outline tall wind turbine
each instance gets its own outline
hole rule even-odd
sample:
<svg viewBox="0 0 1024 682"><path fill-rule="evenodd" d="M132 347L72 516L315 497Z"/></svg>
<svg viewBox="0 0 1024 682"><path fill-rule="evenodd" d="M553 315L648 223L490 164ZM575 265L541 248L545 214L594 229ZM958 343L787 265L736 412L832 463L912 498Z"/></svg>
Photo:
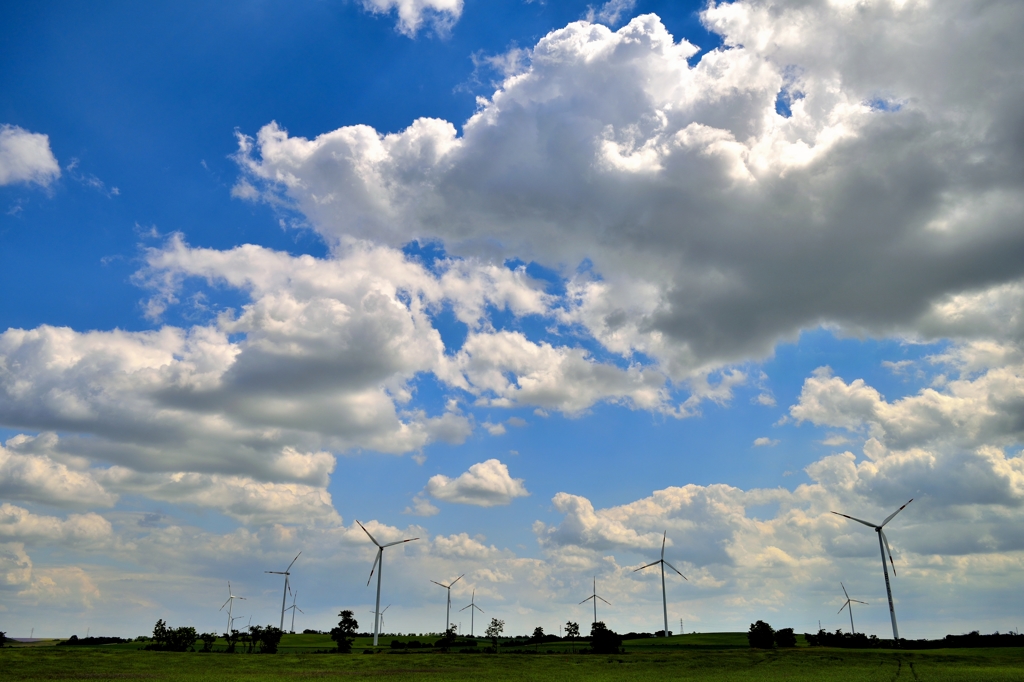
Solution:
<svg viewBox="0 0 1024 682"><path fill-rule="evenodd" d="M420 539L418 538L406 539L381 545L375 539L357 519L356 522L364 531L371 540L378 548L377 554L367 582L369 584L375 569L379 566L376 596L374 638L373 645L377 646L378 642L380 614L380 601L381 579L383 563L383 550L388 547Z"/></svg>
<svg viewBox="0 0 1024 682"><path fill-rule="evenodd" d="M897 575L887 539L882 528L907 506L912 502L913 498L890 515L880 524L876 524L837 512L833 511L831 513L856 521L874 529L879 538L879 544L887 594L894 640L897 644L899 640L897 624L893 603L886 559L886 553L888 549L889 562L893 569L893 576Z"/></svg>
<svg viewBox="0 0 1024 682"><path fill-rule="evenodd" d="M646 565L634 570L634 572L640 571L652 566L660 564L662 589L663 593L664 636L668 638L667 615L667 600L665 582L665 573L664 568L666 565L686 580L689 581L681 572L664 559L665 545L667 538L667 529L663 534L663 542L661 552L661 558L657 561Z"/></svg>
<svg viewBox="0 0 1024 682"><path fill-rule="evenodd" d="M597 611L596 606L598 598L599 599L608 605L612 605L596 593L596 577L595 575L593 586L593 594L579 603L582 604L590 600L594 600L594 623L598 622L597 619Z"/></svg>
<svg viewBox="0 0 1024 682"><path fill-rule="evenodd" d="M447 591L446 623L443 632L448 630L450 622L450 605L451 607L450 591L451 587L461 579L465 575L464 573L450 583L446 585L433 580L429 581L448 590Z"/></svg>
<svg viewBox="0 0 1024 682"><path fill-rule="evenodd" d="M479 607L475 605L475 590L474 588L472 595L471 603L459 610L460 612L466 609L471 609L471 637L474 637L474 618L475 614L474 611L478 610L484 613L484 611Z"/></svg>
<svg viewBox="0 0 1024 682"><path fill-rule="evenodd" d="M228 580L229 597L219 610L222 611L226 605L228 608L228 625L227 634L230 635L233 623L232 612L233 604L233 600L238 599L245 600L246 598L233 595L230 582Z"/></svg>
<svg viewBox="0 0 1024 682"><path fill-rule="evenodd" d="M867 605L866 602L851 599L841 581L841 586L846 597L846 601L843 606L837 613L841 613L842 610L848 608L851 622L851 632L856 635L852 613L852 603L859 603Z"/></svg>
<svg viewBox="0 0 1024 682"><path fill-rule="evenodd" d="M287 610L292 610L291 627L290 631L293 635L295 632L294 624L295 616L295 611L297 610L300 612L305 613L301 609L297 607L296 603L297 597L297 591L293 591L293 604Z"/></svg>
<svg viewBox="0 0 1024 682"><path fill-rule="evenodd" d="M286 570L282 572L276 571L265 571L265 573L272 574L284 575L285 577L281 613L280 628L283 632L283 624L286 607L286 598L290 590L289 583L290 570L301 553L301 550L289 565Z"/></svg>

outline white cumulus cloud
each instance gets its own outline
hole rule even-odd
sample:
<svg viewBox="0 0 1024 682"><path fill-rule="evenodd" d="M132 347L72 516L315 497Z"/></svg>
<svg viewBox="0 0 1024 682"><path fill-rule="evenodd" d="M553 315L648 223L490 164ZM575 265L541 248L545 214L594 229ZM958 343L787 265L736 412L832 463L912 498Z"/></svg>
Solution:
<svg viewBox="0 0 1024 682"><path fill-rule="evenodd" d="M0 185L19 183L32 183L47 187L61 175L60 167L51 150L48 136L40 133L33 133L17 126L2 124L0 128Z"/></svg>
<svg viewBox="0 0 1024 682"><path fill-rule="evenodd" d="M438 474L429 479L425 491L433 498L447 502L487 507L511 504L513 499L529 495L522 479L513 479L510 475L507 466L495 458L472 465L469 470L454 479Z"/></svg>

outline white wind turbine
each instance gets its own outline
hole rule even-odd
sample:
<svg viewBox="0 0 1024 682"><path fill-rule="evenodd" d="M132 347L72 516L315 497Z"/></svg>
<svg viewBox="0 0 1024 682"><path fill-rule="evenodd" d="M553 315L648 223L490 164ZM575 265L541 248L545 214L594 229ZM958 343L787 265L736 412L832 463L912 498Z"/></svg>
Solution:
<svg viewBox="0 0 1024 682"><path fill-rule="evenodd" d="M384 608L380 613L380 626L383 631L384 628L384 615L390 606L390 604ZM372 613L376 613L373 611L369 612Z"/></svg>
<svg viewBox="0 0 1024 682"><path fill-rule="evenodd" d="M887 565L885 560L888 549L889 562L893 569L893 576L897 575L887 539L882 528L907 506L912 502L913 498L890 515L880 524L876 524L837 512L832 511L832 513L858 522L874 529L878 535L884 575L894 639L898 643L899 639L896 619L892 597Z"/></svg>
<svg viewBox="0 0 1024 682"><path fill-rule="evenodd" d="M293 635L295 632L294 624L295 616L295 611L297 610L300 612L305 613L301 609L297 607L296 603L297 597L297 591L293 591L293 604L287 610L292 610L291 627L290 631Z"/></svg>
<svg viewBox="0 0 1024 682"><path fill-rule="evenodd" d="M646 565L634 570L635 573L649 567L660 564L661 572L661 579L663 595L664 636L668 638L667 615L667 600L665 582L665 573L664 568L666 565L686 580L689 581L681 572L664 559L665 549L665 545L667 538L667 529L663 534L663 542L661 552L661 558L657 561Z"/></svg>
<svg viewBox="0 0 1024 682"><path fill-rule="evenodd" d="M597 611L596 606L598 598L599 599L608 605L612 605L596 593L596 577L595 575L593 586L593 594L579 603L582 604L590 600L594 600L594 623L598 622L597 619Z"/></svg>
<svg viewBox="0 0 1024 682"><path fill-rule="evenodd" d="M859 603L867 605L866 602L861 601L850 598L841 581L841 586L846 597L846 601L837 614L842 612L841 611L848 608L851 622L851 632L856 635L852 613L852 603Z"/></svg>
<svg viewBox="0 0 1024 682"><path fill-rule="evenodd" d="M461 579L466 574L462 574L457 578L447 585L431 580L429 581L448 590L447 591L446 623L443 632L448 630L450 622L450 605L451 607L450 591L451 587Z"/></svg>
<svg viewBox="0 0 1024 682"><path fill-rule="evenodd" d="M484 613L484 611L479 607L475 605L475 588L472 593L471 603L461 609L460 608L460 612L467 609L471 609L471 637L475 637L474 630L474 619L475 613L473 611L478 610Z"/></svg>
<svg viewBox="0 0 1024 682"><path fill-rule="evenodd" d="M274 571L265 571L265 573L272 574L284 575L285 577L281 611L280 628L283 632L283 624L286 608L286 598L290 590L289 583L290 570L292 566L301 554L301 550L285 570L284 572Z"/></svg>
<svg viewBox="0 0 1024 682"><path fill-rule="evenodd" d="M375 569L379 566L376 595L374 637L373 645L378 645L379 623L381 614L380 609L380 601L381 579L383 563L383 550L388 547L420 539L418 538L406 539L381 545L375 539L357 519L356 522L364 531L371 540L378 548L377 554L367 582L369 584Z"/></svg>
<svg viewBox="0 0 1024 682"><path fill-rule="evenodd" d="M232 614L233 602L236 599L246 600L246 598L233 595L230 582L228 580L229 596L225 603L220 607L219 611L223 610L226 605L228 608L228 626L227 633L229 636L232 630L233 622Z"/></svg>

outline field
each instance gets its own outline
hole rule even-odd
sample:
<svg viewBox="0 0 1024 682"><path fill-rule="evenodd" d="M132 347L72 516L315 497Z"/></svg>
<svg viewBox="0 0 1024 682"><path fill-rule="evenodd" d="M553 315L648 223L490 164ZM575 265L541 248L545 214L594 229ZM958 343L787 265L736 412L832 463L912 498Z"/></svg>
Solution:
<svg viewBox="0 0 1024 682"><path fill-rule="evenodd" d="M989 649L956 649L904 652L799 647L795 649L765 652L746 649L744 633L715 633L626 642L626 653L612 656L561 653L480 655L428 652L392 653L389 648L378 654L331 655L294 652L312 648L326 648L331 640L317 635L286 635L279 655L233 655L144 652L135 643L97 647L54 647L43 643L0 650L0 677L6 682L69 680L218 680L298 680L336 678L386 679L395 682L406 680L565 680L570 681L698 679L703 680L812 680L816 681L901 680L943 681L964 680L1024 680L1024 650L1017 648ZM357 639L357 651L365 651L371 642ZM541 645L541 651L562 649L557 645Z"/></svg>

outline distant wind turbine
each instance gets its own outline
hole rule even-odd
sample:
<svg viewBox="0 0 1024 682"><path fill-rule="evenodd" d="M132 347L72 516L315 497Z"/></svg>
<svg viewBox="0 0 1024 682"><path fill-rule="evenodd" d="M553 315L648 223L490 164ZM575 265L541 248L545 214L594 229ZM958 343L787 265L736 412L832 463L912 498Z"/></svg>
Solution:
<svg viewBox="0 0 1024 682"><path fill-rule="evenodd" d="M230 582L228 580L229 597L219 610L222 611L226 605L228 608L228 625L227 634L230 635L232 628L234 619L232 617L233 600L238 599L245 600L246 598L233 595Z"/></svg>
<svg viewBox="0 0 1024 682"><path fill-rule="evenodd" d="M294 622L295 618L295 611L297 610L300 612L305 613L301 609L297 607L296 603L297 597L297 591L293 591L293 604L287 610L292 610L291 627L290 631L293 635L295 632Z"/></svg>
<svg viewBox="0 0 1024 682"><path fill-rule="evenodd" d="M831 513L856 521L874 529L878 535L889 608L894 639L898 643L899 639L898 631L886 561L886 554L888 549L889 562L893 569L893 576L897 575L888 542L882 528L907 506L912 502L913 498L890 515L880 524L876 524L837 512L833 511Z"/></svg>
<svg viewBox="0 0 1024 682"><path fill-rule="evenodd" d="M475 605L475 588L472 593L471 603L459 610L460 612L467 609L471 609L471 637L474 637L474 618L475 614L474 611L478 610L484 613L484 611L479 607Z"/></svg>
<svg viewBox="0 0 1024 682"><path fill-rule="evenodd" d="M419 538L406 539L381 545L375 539L357 519L356 522L364 531L374 544L379 548L367 582L369 584L375 569L377 569L379 564L377 588L376 593L374 637L373 643L376 647L378 643L380 612L380 602L381 580L383 561L383 550L388 547L395 545L418 540Z"/></svg>
<svg viewBox="0 0 1024 682"><path fill-rule="evenodd" d="M852 603L859 603L867 605L866 602L851 599L841 581L841 586L846 597L846 601L843 606L837 613L841 613L842 610L848 608L851 622L851 632L856 635L852 613Z"/></svg>
<svg viewBox="0 0 1024 682"><path fill-rule="evenodd" d="M451 604L450 591L451 587L461 579L465 575L464 573L450 583L446 585L433 580L429 581L440 586L447 590L447 598L446 617L445 626L443 632L448 630L450 622L450 608Z"/></svg>
<svg viewBox="0 0 1024 682"><path fill-rule="evenodd" d="M380 613L380 623L381 629L384 629L384 615L390 606L390 604L384 608ZM372 613L376 613L373 611L369 612Z"/></svg>
<svg viewBox="0 0 1024 682"><path fill-rule="evenodd" d="M666 565L686 580L689 581L684 575L668 562L664 559L665 549L665 545L667 538L667 529L663 534L663 542L661 552L661 558L657 561L646 565L634 570L636 572L655 565L660 565L663 596L664 636L668 638L667 615L667 600L665 582L665 573L664 568Z"/></svg>
<svg viewBox="0 0 1024 682"><path fill-rule="evenodd" d="M612 605L596 593L596 577L595 575L593 586L593 594L579 603L582 604L590 600L594 600L593 607L594 605L594 623L598 622L597 619L597 612L596 605L598 599L607 604Z"/></svg>
<svg viewBox="0 0 1024 682"><path fill-rule="evenodd" d="M290 590L289 582L290 570L292 566L301 554L301 550L285 570L284 572L274 571L264 571L265 573L283 575L285 576L282 603L280 624L280 628L283 632L283 624L286 607L286 598Z"/></svg>

